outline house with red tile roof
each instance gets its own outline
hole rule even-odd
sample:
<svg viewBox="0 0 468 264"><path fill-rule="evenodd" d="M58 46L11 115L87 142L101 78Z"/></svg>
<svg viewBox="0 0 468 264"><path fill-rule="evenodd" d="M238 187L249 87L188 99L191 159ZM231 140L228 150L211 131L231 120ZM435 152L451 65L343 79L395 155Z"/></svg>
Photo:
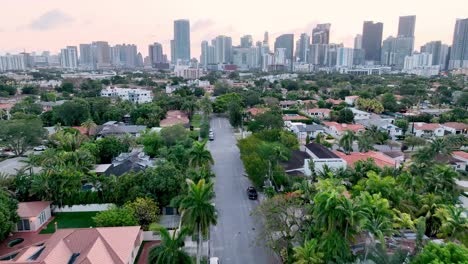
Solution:
<svg viewBox="0 0 468 264"><path fill-rule="evenodd" d="M325 101L334 105L338 105L344 102L344 100L339 99L335 99L329 98L331 99L328 99Z"/></svg>
<svg viewBox="0 0 468 264"><path fill-rule="evenodd" d="M448 132L452 134L464 134L464 135L468 134L468 124L463 123L459 122L448 122L443 124L442 123L443 128Z"/></svg>
<svg viewBox="0 0 468 264"><path fill-rule="evenodd" d="M270 109L266 108L258 108L252 107L254 108L250 108L245 111L247 112L252 116L256 116L260 114L262 114L268 111Z"/></svg>
<svg viewBox="0 0 468 264"><path fill-rule="evenodd" d="M440 124L434 123L417 122L413 123L410 123L409 127L409 131L411 131L415 136L419 137L430 138L437 137L441 137L445 135L445 129Z"/></svg>
<svg viewBox="0 0 468 264"><path fill-rule="evenodd" d="M369 151L364 153L358 152L352 152L348 155L342 152L338 151L334 151L335 154L344 160L345 160L348 166L354 167L354 164L358 161L365 161L369 159L370 159L374 160L375 164L381 168L386 167L396 167L398 164L398 162L392 158L380 152L373 151Z"/></svg>
<svg viewBox="0 0 468 264"><path fill-rule="evenodd" d="M281 101L279 102L279 106L283 109L288 109L293 106L294 106L298 103L297 101L289 100L284 100L286 101Z"/></svg>
<svg viewBox="0 0 468 264"><path fill-rule="evenodd" d="M354 105L356 100L360 97L356 95L352 95L350 96L346 96L345 98L345 102L349 105Z"/></svg>
<svg viewBox="0 0 468 264"><path fill-rule="evenodd" d="M468 152L460 151L454 151L452 154L453 157L461 161L462 163L461 165L460 163L460 168L457 168L457 169L465 171L468 171Z"/></svg>
<svg viewBox="0 0 468 264"><path fill-rule="evenodd" d="M181 111L177 110L171 110L166 113L166 118L160 121L160 127L168 127L180 124L181 125L186 125L190 122L189 121L187 114Z"/></svg>
<svg viewBox="0 0 468 264"><path fill-rule="evenodd" d="M51 207L50 209L51 202L47 201L34 201L32 202L22 202L18 203L17 213L20 219L17 224L16 231L23 232L33 232L39 230L51 217Z"/></svg>
<svg viewBox="0 0 468 264"><path fill-rule="evenodd" d="M305 113L311 117L322 119L326 119L330 118L331 109L323 108L311 108L313 109L309 109L305 110Z"/></svg>
<svg viewBox="0 0 468 264"><path fill-rule="evenodd" d="M343 124L335 122L323 122L326 128L327 133L335 137L341 137L341 136L346 130L353 131L354 133L358 133L364 131L365 131L365 127L363 125L359 124Z"/></svg>
<svg viewBox="0 0 468 264"><path fill-rule="evenodd" d="M59 229L48 239L44 242L39 244L30 246L9 254L13 259L1 262L5 264L61 264L65 263L82 264L121 264L134 263L143 239L143 233L139 226L129 226L125 227L109 227L97 228L69 229Z"/></svg>

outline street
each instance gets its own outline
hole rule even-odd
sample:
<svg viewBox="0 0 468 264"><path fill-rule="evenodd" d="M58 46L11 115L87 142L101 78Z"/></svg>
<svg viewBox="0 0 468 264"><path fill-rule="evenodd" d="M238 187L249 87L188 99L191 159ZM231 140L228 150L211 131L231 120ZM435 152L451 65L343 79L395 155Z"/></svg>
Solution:
<svg viewBox="0 0 468 264"><path fill-rule="evenodd" d="M214 117L210 123L215 135L215 140L209 143L209 149L213 156L215 163L213 167L213 171L216 175L215 182L215 192L216 194L215 203L218 214L218 224L211 228L210 253L210 257L220 257L220 263L247 264L255 263L262 264L280 263L277 259L258 239L258 222L250 215L252 210L258 205L258 201L249 200L246 193L246 189L251 185L247 177L243 176L244 170L239 151L233 131L227 119Z"/></svg>

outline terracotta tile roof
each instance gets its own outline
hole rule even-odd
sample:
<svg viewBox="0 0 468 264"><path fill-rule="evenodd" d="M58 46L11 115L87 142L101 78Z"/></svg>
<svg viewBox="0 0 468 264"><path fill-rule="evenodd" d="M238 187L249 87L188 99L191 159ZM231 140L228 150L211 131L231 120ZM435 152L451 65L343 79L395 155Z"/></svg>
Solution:
<svg viewBox="0 0 468 264"><path fill-rule="evenodd" d="M306 112L311 113L320 113L329 114L331 111L331 109L323 108L313 108L311 109L307 109Z"/></svg>
<svg viewBox="0 0 468 264"><path fill-rule="evenodd" d="M340 99L330 99L332 98L328 99L327 98L326 102L331 103L334 105L337 105L343 103L344 101Z"/></svg>
<svg viewBox="0 0 468 264"><path fill-rule="evenodd" d="M346 96L345 99L356 99L360 97L356 95L351 95L353 96Z"/></svg>
<svg viewBox="0 0 468 264"><path fill-rule="evenodd" d="M298 102L297 101L287 100L285 101L280 101L279 104L282 105L286 106L289 105L294 105Z"/></svg>
<svg viewBox="0 0 468 264"><path fill-rule="evenodd" d="M17 211L18 215L22 218L35 217L39 215L43 210L50 206L51 202L47 201L35 201L33 202L22 202L18 203L18 207Z"/></svg>
<svg viewBox="0 0 468 264"><path fill-rule="evenodd" d="M365 153L357 152L352 152L349 156L344 153L339 151L334 151L334 153L347 162L348 166L349 166L353 167L355 162L360 161L365 161L369 159L369 158L373 159L377 166L381 167L382 168L386 166L391 167L395 167L396 165L396 161L382 153L374 151L370 151Z"/></svg>
<svg viewBox="0 0 468 264"><path fill-rule="evenodd" d="M189 120L187 116L184 112L177 110L171 110L166 113L166 118L160 121L160 127L167 127L175 125L180 124L184 125L189 123Z"/></svg>
<svg viewBox="0 0 468 264"><path fill-rule="evenodd" d="M430 131L434 131L439 128L441 127L440 124L435 123L431 123L417 122L419 123L414 123L414 129L419 130ZM410 128L412 127L411 125Z"/></svg>
<svg viewBox="0 0 468 264"><path fill-rule="evenodd" d="M448 122L443 124L444 126L452 128L458 130L468 129L468 124L463 123L459 122Z"/></svg>
<svg viewBox="0 0 468 264"><path fill-rule="evenodd" d="M10 110L12 108L14 104L10 103L0 103L0 109L6 110Z"/></svg>
<svg viewBox="0 0 468 264"><path fill-rule="evenodd" d="M335 127L337 131L342 132L349 130L354 132L358 132L365 129L365 128L363 125L359 124L343 124L335 122L323 122L325 126L330 127Z"/></svg>
<svg viewBox="0 0 468 264"><path fill-rule="evenodd" d="M455 151L451 154L454 156L459 157L463 159L468 160L468 153L463 151Z"/></svg>
<svg viewBox="0 0 468 264"><path fill-rule="evenodd" d="M256 115L265 113L265 112L269 110L266 108L250 108L246 110L248 111L247 112L251 114L252 116L256 116Z"/></svg>

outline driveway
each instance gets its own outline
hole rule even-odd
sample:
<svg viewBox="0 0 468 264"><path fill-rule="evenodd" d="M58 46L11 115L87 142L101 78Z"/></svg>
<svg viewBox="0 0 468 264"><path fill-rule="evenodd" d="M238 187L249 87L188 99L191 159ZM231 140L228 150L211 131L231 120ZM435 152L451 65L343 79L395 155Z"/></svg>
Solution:
<svg viewBox="0 0 468 264"><path fill-rule="evenodd" d="M276 257L264 245L258 238L258 232L259 228L258 223L251 214L251 211L258 205L258 201L253 201L249 200L246 194L246 190L251 184L247 178L243 176L244 169L240 157L239 149L237 148L235 136L227 118L220 118L214 117L210 123L215 135L215 140L209 143L208 147L212 154L215 162L213 170L216 175L215 182L215 190L216 194L215 203L218 214L218 224L211 228L210 253L210 257L219 257L221 263L244 264L250 263L263 264L270 264L279 263Z"/></svg>

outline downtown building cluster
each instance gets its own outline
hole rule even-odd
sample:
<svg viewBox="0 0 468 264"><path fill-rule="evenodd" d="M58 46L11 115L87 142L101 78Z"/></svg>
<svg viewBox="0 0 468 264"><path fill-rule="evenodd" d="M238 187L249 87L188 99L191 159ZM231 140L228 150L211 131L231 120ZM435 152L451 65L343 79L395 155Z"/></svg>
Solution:
<svg viewBox="0 0 468 264"><path fill-rule="evenodd" d="M354 74L379 74L383 72L403 72L428 76L437 74L441 71L461 69L468 69L468 19L457 19L451 46L440 41L432 41L425 44L416 52L415 41L416 16L403 16L399 18L398 31L395 35L383 39L383 22L364 21L362 33L356 35L353 47L346 47L341 43L331 43L331 24L327 23L319 24L309 33L302 33L296 40L294 34L284 34L277 37L271 46L268 32L265 33L262 41L254 41L251 35L241 36L239 45L235 46L231 37L220 35L211 40L201 41L201 54L199 60L192 58L191 53L190 21L184 19L174 21L173 38L170 42L170 61L164 52L162 43L156 42L148 46L148 55L145 59L134 44L122 44L111 46L108 42L100 41L62 48L59 54L53 55L48 52L37 54L24 52L19 54L0 56L0 71L18 71L42 67L56 67L68 70L98 70L150 68L167 70L172 69L179 76L186 78L196 78L205 71L218 70L307 72L318 71L335 71Z"/></svg>

